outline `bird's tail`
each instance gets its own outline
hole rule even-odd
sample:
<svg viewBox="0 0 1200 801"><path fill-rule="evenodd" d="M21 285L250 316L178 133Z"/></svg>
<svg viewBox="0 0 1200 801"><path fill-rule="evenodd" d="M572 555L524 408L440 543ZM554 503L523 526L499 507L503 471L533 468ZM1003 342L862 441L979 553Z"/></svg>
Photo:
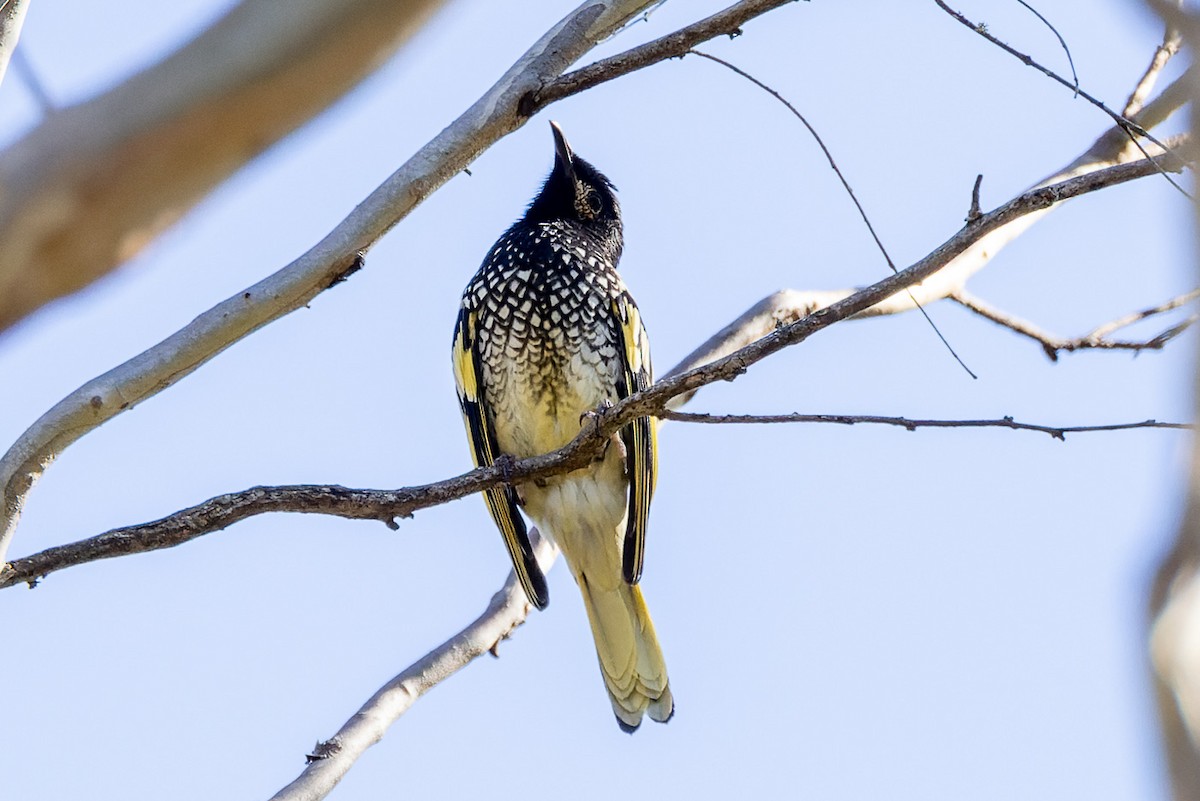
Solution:
<svg viewBox="0 0 1200 801"><path fill-rule="evenodd" d="M618 581L615 588L610 589L592 585L587 580L586 574L580 573L578 579L594 638L601 670L618 724L625 732L633 732L640 725L644 712L656 722L667 722L674 714L674 702L669 686L665 663L648 610L639 587Z"/></svg>

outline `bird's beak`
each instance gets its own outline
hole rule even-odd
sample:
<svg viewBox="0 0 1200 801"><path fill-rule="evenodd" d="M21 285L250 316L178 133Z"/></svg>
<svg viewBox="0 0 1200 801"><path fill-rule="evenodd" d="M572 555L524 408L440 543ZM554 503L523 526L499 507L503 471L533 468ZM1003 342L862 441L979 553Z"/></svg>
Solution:
<svg viewBox="0 0 1200 801"><path fill-rule="evenodd" d="M574 181L574 159L572 150L563 133L559 125L555 121L550 121L550 125L555 141L556 160L562 167L568 177Z"/></svg>

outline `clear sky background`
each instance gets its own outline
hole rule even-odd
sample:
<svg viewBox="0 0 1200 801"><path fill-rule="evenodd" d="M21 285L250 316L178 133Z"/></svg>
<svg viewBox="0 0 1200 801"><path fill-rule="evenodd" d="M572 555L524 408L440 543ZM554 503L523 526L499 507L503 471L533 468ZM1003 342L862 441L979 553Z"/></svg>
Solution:
<svg viewBox="0 0 1200 801"><path fill-rule="evenodd" d="M1165 798L1142 630L1148 581L1178 519L1188 438L1165 430L1077 435L1062 443L1032 432L819 426L715 427L670 423L660 431L661 466L643 583L667 656L679 715L627 737L613 723L578 594L561 564L550 575L552 602L499 649L431 692L358 763L332 797L344 801L411 795L449 798L794 797L825 799ZM492 242L522 210L553 162L549 118L620 187L628 237L622 271L644 314L660 373L760 298L780 288L837 288L869 283L888 273L855 211L804 128L770 97L712 63L691 58L662 64L555 105L484 154L372 249L362 272L71 447L34 490L11 554L17 557L257 484L323 482L382 489L452 477L471 466L453 390L448 349L459 293ZM392 533L379 524L300 516L261 516L177 549L78 567L0 596L3 641L0 767L7 799L266 798L297 775L313 743L331 735L379 685L475 617L508 574L507 556L480 500L472 498L419 513ZM413 152L463 110L574 2L458 0L361 88L246 168L125 269L0 337L0 440L6 445L66 392L146 348L306 250ZM1099 111L969 32L930 3L813 1L750 22L742 38L706 45L783 92L821 132L899 264L921 258L961 226L976 173L989 209L1075 158L1109 123ZM1037 346L947 303L928 310L980 379L970 380L916 314L839 325L696 397L692 411L850 413L956 418L1000 417L1058 425L1187 418L1192 340L1174 342L1164 354L1079 353L1050 364ZM1068 336L1193 287L1187 204L1161 180L1149 179L1077 200L1039 223L971 283L986 300ZM101 3L34 2L21 44L56 103L78 102L156 60L229 5L202 1ZM1135 1L1037 2L1069 43L1083 87L1119 109L1162 36L1159 26ZM1069 72L1057 39L1017 2L962 2L961 10L1054 69ZM671 30L727 3L676 0L595 52L606 55ZM28 94L12 71L0 92L0 138L10 142L38 119Z"/></svg>

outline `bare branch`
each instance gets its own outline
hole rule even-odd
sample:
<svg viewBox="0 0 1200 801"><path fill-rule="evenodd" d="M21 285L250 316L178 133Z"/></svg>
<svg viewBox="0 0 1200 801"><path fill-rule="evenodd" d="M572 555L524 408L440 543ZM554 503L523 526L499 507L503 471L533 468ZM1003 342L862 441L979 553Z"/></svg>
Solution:
<svg viewBox="0 0 1200 801"><path fill-rule="evenodd" d="M1083 98L1112 118L1119 128L1127 134L1130 140L1146 157L1150 155L1136 137L1143 137L1166 152L1171 153L1169 148L1150 134L1148 130L1133 120L1112 110L1100 100L1041 64L1028 55L1017 50L991 34L984 26L973 22L957 11L951 8L942 0L933 0L937 5L953 18L1001 49L1071 90L1078 96ZM1164 178L1179 192L1190 199L1191 195L1164 170ZM1180 159L1181 165L1186 167L1186 161Z"/></svg>
<svg viewBox="0 0 1200 801"><path fill-rule="evenodd" d="M662 419L689 423L722 424L830 423L843 425L866 424L878 424L896 426L912 431L922 428L999 428L1040 432L1064 442L1067 433L1104 432L1147 428L1193 430L1194 424L1163 422L1152 420L1128 423L1058 427L1019 422L1008 416L996 419L952 420L915 419L891 416L807 414L794 413L774 415L707 414L668 411L661 415Z"/></svg>
<svg viewBox="0 0 1200 801"><path fill-rule="evenodd" d="M1179 52L1182 44L1182 37L1179 31L1169 25L1165 30L1162 43L1157 47L1148 67L1127 100L1123 110L1123 117L1132 118L1141 111L1145 102L1162 71L1171 58Z"/></svg>
<svg viewBox="0 0 1200 801"><path fill-rule="evenodd" d="M671 58L681 58L696 45L723 35L733 38L742 34L741 26L755 17L797 0L746 0L679 30L614 56L606 58L552 80L522 99L521 112L528 117L555 101L586 90L631 72Z"/></svg>
<svg viewBox="0 0 1200 801"><path fill-rule="evenodd" d="M524 622L531 607L514 574L510 574L502 589L494 595L483 614L468 626L386 683L329 739L318 744L307 758L308 764L300 776L272 797L271 801L317 801L327 796L366 749L380 741L386 732L421 696L484 653L495 652L496 647ZM538 561L544 571L549 569L558 554L552 545L533 528L530 533Z"/></svg>
<svg viewBox="0 0 1200 801"><path fill-rule="evenodd" d="M823 290L799 290L785 289L768 296L717 333L667 373L669 377L726 356L781 325L793 322L815 311L852 295L857 289ZM897 314L915 309L914 301L926 305L962 289L970 277L985 267L1007 244L1016 239L1052 209L1045 209L1019 218L979 240L932 278L910 288L911 295L896 295L860 313L857 318ZM1035 186L1039 187L1093 172L1104 167L1124 162L1137 154L1124 130L1114 127L1100 136L1086 151L1066 166ZM1188 101L1188 71L1143 108L1138 120L1148 128L1161 124ZM684 393L673 400L667 408L678 409L691 398L692 393ZM1191 140L1185 135L1170 142L1178 150L1185 150ZM972 224L978 217L973 190L973 207L965 221Z"/></svg>
<svg viewBox="0 0 1200 801"><path fill-rule="evenodd" d="M1103 337L1123 328L1146 319L1181 307L1200 298L1200 288L1171 299L1155 306L1136 311L1099 326L1084 336L1089 339Z"/></svg>
<svg viewBox="0 0 1200 801"><path fill-rule="evenodd" d="M0 5L0 84L3 81L8 65L16 50L24 20L29 6L29 0L4 0Z"/></svg>
<svg viewBox="0 0 1200 801"><path fill-rule="evenodd" d="M1125 350L1133 351L1160 350L1170 341L1189 328L1198 318L1194 315L1148 339L1140 341L1113 340L1106 338L1107 334L1136 322L1176 308L1200 296L1200 289L1172 299L1158 306L1130 314L1101 326L1083 336L1071 339L1056 336L1027 321L1016 317L996 308L964 289L960 289L951 294L949 298L983 317L1037 342L1052 361L1057 361L1059 353L1090 349Z"/></svg>
<svg viewBox="0 0 1200 801"><path fill-rule="evenodd" d="M1156 174L1159 167L1143 160L1115 166L1023 194L965 227L919 262L860 291L768 333L720 359L687 370L687 360L647 390L628 397L601 414L570 443L553 453L480 469L443 481L412 488L384 491L325 486L260 487L216 498L151 523L128 527L20 559L0 567L0 588L34 580L52 571L99 559L170 547L227 526L246 517L273 511L320 513L352 518L388 521L504 483L521 482L563 473L586 464L612 435L635 417L660 414L678 396L688 394L709 383L734 380L753 364L837 322L853 317L951 264L955 258L989 234L1019 218L1068 199L1130 180ZM756 321L769 314L769 302L755 316Z"/></svg>

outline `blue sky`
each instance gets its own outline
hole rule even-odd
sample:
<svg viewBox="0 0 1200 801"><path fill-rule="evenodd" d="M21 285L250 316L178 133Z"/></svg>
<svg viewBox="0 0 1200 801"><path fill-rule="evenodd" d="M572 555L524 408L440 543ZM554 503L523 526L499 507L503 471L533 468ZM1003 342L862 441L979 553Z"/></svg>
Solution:
<svg viewBox="0 0 1200 801"><path fill-rule="evenodd" d="M359 762L332 797L346 801L402 792L449 797L523 798L530 782L579 799L636 795L932 799L1042 797L1164 798L1142 632L1147 581L1177 522L1188 438L1157 430L1051 438L1006 430L907 431L859 426L709 427L666 424L643 585L662 640L679 709L675 721L623 736L611 720L579 598L561 565L550 574L552 601L499 650L431 692ZM75 444L32 493L13 556L160 516L220 493L258 484L320 482L387 488L451 477L471 466L453 391L448 348L459 293L492 242L521 211L553 162L548 118L619 187L628 236L622 271L643 312L660 373L760 298L780 288L835 288L871 283L888 270L806 131L768 96L715 65L695 58L665 63L555 105L481 156L374 247L361 274L224 353L187 379ZM6 641L0 763L12 798L267 797L295 777L314 741L330 736L379 685L476 616L509 571L504 549L478 498L420 512L394 533L377 524L298 516L261 516L177 549L74 568L0 598ZM572 3L450 3L403 53L332 109L251 164L123 270L0 337L0 438L6 445L63 394L149 346L309 248L418 147L448 124ZM782 91L822 134L898 264L919 259L960 227L976 173L983 173L983 207L994 207L1077 156L1108 124L1103 114L956 24L931 3L836 3L796 3L746 26L744 37L705 46ZM1036 346L946 303L928 310L980 379L970 380L917 315L841 324L696 397L692 411L877 414L956 418L1003 417L1059 425L1187 418L1193 341L1177 341L1164 354L1078 353L1050 364ZM1187 206L1162 180L1146 180L1074 201L1012 244L970 286L982 297L1067 336L1193 288ZM228 4L34 3L21 44L57 103L80 101L167 52ZM1118 108L1148 61L1162 31L1136 2L1037 3L1068 41L1084 88ZM1056 38L1017 3L962 2L961 10L1053 68L1068 70ZM601 56L663 33L724 3L675 1L595 52ZM9 142L37 119L16 73L0 88L0 141Z"/></svg>

